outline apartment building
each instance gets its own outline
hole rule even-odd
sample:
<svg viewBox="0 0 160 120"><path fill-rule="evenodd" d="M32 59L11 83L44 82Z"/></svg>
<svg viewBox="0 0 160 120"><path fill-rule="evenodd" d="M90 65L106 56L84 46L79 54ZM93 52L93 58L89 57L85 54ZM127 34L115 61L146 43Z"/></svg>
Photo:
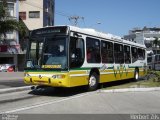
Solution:
<svg viewBox="0 0 160 120"><path fill-rule="evenodd" d="M150 53L150 52L155 53L160 53L160 46L156 47L158 46L155 46L154 41L157 37L159 41L160 39L160 28L158 27L148 28L150 27L143 27L145 28L140 29L142 28L135 28L129 31L129 35L125 35L124 38L124 39L128 39L127 40L142 44L145 44L147 48L147 52Z"/></svg>
<svg viewBox="0 0 160 120"><path fill-rule="evenodd" d="M6 33L6 36L5 41L2 35L0 39L0 64L15 64L17 67L18 61L18 54L20 54L19 36L19 35L17 31L11 31ZM18 9L19 0L7 0L7 11L8 19L16 19L18 22L19 18L19 14Z"/></svg>
<svg viewBox="0 0 160 120"><path fill-rule="evenodd" d="M53 0L19 0L19 14L20 18L21 18L28 28L30 30L31 30L42 27L49 26L53 26L54 24L54 15L55 1Z"/></svg>

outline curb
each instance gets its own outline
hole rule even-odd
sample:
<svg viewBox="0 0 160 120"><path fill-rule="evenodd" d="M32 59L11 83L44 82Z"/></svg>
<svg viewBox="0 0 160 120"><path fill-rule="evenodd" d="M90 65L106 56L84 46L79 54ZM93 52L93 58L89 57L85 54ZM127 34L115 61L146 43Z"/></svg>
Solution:
<svg viewBox="0 0 160 120"><path fill-rule="evenodd" d="M9 93L23 91L32 89L31 88L31 86L27 86L23 87L20 87L12 88L0 89L0 94Z"/></svg>
<svg viewBox="0 0 160 120"><path fill-rule="evenodd" d="M153 87L151 88L129 88L119 89L105 90L99 90L99 92L112 93L117 93L130 92L141 92L154 91L160 91L160 87Z"/></svg>

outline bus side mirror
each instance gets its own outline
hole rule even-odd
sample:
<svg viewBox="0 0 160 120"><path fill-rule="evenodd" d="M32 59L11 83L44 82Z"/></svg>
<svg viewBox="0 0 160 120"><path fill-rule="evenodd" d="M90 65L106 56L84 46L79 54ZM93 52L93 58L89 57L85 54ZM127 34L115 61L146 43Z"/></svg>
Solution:
<svg viewBox="0 0 160 120"><path fill-rule="evenodd" d="M27 60L26 65L27 68L33 68L34 67L33 62L32 60Z"/></svg>

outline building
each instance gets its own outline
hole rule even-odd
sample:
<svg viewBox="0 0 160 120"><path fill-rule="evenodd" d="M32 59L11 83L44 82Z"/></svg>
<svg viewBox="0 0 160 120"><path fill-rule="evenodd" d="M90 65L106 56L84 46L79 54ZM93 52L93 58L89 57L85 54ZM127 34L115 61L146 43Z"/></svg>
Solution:
<svg viewBox="0 0 160 120"><path fill-rule="evenodd" d="M54 15L55 1L53 0L19 0L19 14L20 18L21 18L28 28L30 30L31 30L42 27L47 26L53 26L54 24Z"/></svg>
<svg viewBox="0 0 160 120"><path fill-rule="evenodd" d="M18 66L18 54L20 54L20 53L19 36L17 31L14 31L6 33L6 37L4 42L4 40L1 36L0 40L0 64L16 64L14 65ZM19 0L7 0L7 14L9 17L9 19L16 19L18 22L19 18L19 14L18 9L19 5L17 4L19 4Z"/></svg>
<svg viewBox="0 0 160 120"><path fill-rule="evenodd" d="M147 48L147 51L148 53L153 52L154 54L156 53L160 53L160 47L158 44L157 48L154 43L154 40L158 38L159 41L160 39L160 28L156 27L150 28L144 27L143 29L139 28L134 28L134 29L129 31L129 35L125 35L124 38L124 39L128 39L127 40L142 44L145 44Z"/></svg>

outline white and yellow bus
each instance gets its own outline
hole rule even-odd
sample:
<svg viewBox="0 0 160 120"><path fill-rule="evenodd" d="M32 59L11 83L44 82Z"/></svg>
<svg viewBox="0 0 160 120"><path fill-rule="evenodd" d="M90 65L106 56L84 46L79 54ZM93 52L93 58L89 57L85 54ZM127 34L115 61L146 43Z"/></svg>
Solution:
<svg viewBox="0 0 160 120"><path fill-rule="evenodd" d="M82 86L86 85L90 91L92 90L96 90L99 84L107 82L121 80L134 78L136 80L145 75L146 73L147 58L146 55L146 49L145 45L138 44L133 42L127 41L111 34L107 34L95 31L96 30L69 26L55 26L51 27L47 27L38 29L32 31L30 35L29 44L26 57L26 61L25 76L24 81L28 84L40 86L65 87L71 87Z"/></svg>

